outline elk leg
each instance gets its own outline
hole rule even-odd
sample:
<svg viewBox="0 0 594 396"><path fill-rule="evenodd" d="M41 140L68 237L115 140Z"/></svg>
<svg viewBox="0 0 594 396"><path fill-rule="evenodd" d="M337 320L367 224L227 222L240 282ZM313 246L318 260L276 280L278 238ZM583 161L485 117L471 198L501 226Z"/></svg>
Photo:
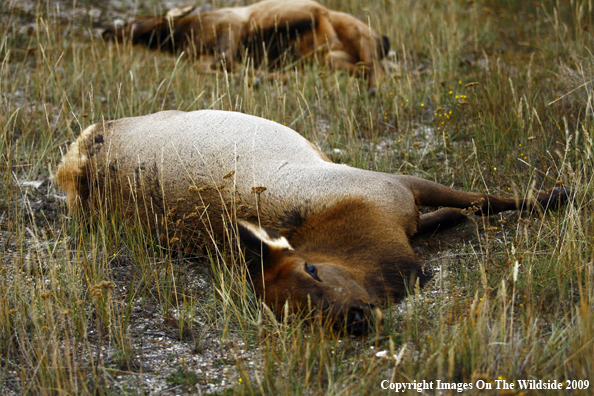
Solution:
<svg viewBox="0 0 594 396"><path fill-rule="evenodd" d="M320 48L326 48L329 50L333 50L335 47L340 45L340 42L336 33L326 13L322 13L321 15L318 15L316 19L317 23L315 27L315 39L314 45L316 49Z"/></svg>
<svg viewBox="0 0 594 396"><path fill-rule="evenodd" d="M571 192L567 189L563 187L556 187L546 192L538 191L532 199L522 198L502 198L491 195L480 193L463 192L442 185L434 182L410 176L406 176L401 175L395 177L401 182L408 186L414 196L417 205L436 207L440 206L461 209L476 207L475 215L488 215L510 210L528 210L537 203L544 208L558 207L563 204L569 199Z"/></svg>
<svg viewBox="0 0 594 396"><path fill-rule="evenodd" d="M344 51L339 50L329 51L326 57L326 62L336 69L340 69L345 70L350 74L354 74L358 72L358 67L355 59L351 55Z"/></svg>
<svg viewBox="0 0 594 396"><path fill-rule="evenodd" d="M462 209L456 208L441 208L441 209L428 213L420 215L419 225L417 233L432 233L442 229L452 227L464 220L467 217L462 214Z"/></svg>
<svg viewBox="0 0 594 396"><path fill-rule="evenodd" d="M240 37L240 33L230 25L218 33L217 37L216 54L218 62L222 62L223 68L229 72L234 70L235 64L235 56L239 47Z"/></svg>

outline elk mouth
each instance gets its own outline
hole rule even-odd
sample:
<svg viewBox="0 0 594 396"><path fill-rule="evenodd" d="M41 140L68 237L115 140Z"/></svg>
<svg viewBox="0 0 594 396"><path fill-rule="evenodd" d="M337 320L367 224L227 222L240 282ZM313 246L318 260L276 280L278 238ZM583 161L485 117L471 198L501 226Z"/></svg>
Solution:
<svg viewBox="0 0 594 396"><path fill-rule="evenodd" d="M362 336L371 332L377 328L381 327L383 323L383 317L380 309L373 304L369 304L357 303L347 309L346 314L342 313L334 316L333 329L339 332L345 331L349 334L357 336Z"/></svg>

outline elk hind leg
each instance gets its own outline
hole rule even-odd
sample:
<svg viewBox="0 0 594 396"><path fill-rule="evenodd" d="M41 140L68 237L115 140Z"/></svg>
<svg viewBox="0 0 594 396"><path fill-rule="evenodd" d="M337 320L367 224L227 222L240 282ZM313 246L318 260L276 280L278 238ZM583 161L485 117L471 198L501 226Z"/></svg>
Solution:
<svg viewBox="0 0 594 396"><path fill-rule="evenodd" d="M314 42L314 46L316 49L321 48L326 48L330 50L334 49L338 46L340 46L340 41L334 28L328 17L327 13L321 13L317 18L317 23L315 27Z"/></svg>
<svg viewBox="0 0 594 396"><path fill-rule="evenodd" d="M546 192L540 191L534 194L533 198L503 198L483 193L465 192L453 189L434 182L410 176L398 175L397 179L408 186L413 193L417 205L437 207L441 206L453 208L476 208L474 213L478 215L488 215L510 210L526 210L538 204L546 208L547 207L559 206L567 201L571 194L569 190L562 187L556 187Z"/></svg>

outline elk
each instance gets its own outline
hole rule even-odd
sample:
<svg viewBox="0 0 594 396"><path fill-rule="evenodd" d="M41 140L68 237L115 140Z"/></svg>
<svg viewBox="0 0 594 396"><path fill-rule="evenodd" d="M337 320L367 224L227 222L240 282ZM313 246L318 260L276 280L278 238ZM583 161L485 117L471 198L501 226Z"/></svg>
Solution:
<svg viewBox="0 0 594 396"><path fill-rule="evenodd" d="M532 199L501 198L481 193L459 191L421 178L365 170L334 163L321 151L295 131L272 121L235 112L204 110L195 112L165 111L149 115L102 122L86 128L63 156L56 175L58 184L67 194L67 204L70 211L116 210L127 218L140 221L166 237L187 244L199 243L206 232L223 239L226 228L236 225L239 238L253 259L249 267L255 293L278 314L286 303L294 313L310 306L355 335L368 331L383 302L401 300L417 282L422 286L430 277L422 269L408 239L417 232L433 230L460 221L466 211L486 215L540 205L544 206L559 205L567 199L568 193L563 187L536 193ZM419 214L418 205L443 208L427 214Z"/></svg>
<svg viewBox="0 0 594 396"><path fill-rule="evenodd" d="M221 65L229 71L235 69L237 60L247 56L253 60L255 67L265 64L270 68L277 68L287 63L319 53L323 61L331 66L368 77L370 91L375 92L378 80L384 73L384 66L381 61L388 53L391 44L386 36L381 36L365 23L346 13L330 10L315 1L307 0L286 1L282 0L266 0L244 7L233 7L213 10L207 7L190 6L171 10L164 15L139 18L125 25L105 29L102 35L104 39L122 42L128 37L134 43L175 53L184 51L199 61L202 69L213 69Z"/></svg>

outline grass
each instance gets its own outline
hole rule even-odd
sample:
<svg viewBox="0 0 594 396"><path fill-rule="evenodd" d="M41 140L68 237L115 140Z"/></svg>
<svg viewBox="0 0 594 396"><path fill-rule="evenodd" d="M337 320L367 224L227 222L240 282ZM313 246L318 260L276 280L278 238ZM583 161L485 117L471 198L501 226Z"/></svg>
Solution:
<svg viewBox="0 0 594 396"><path fill-rule="evenodd" d="M157 391L152 381L162 381L165 392L190 391L198 385L204 391L234 394L382 394L381 381L471 383L476 387L465 394L475 394L477 381L493 384L523 380L592 381L594 372L594 184L593 137L594 75L592 2L579 0L530 2L475 0L361 2L328 0L324 4L367 20L393 42L390 70L375 97L367 96L366 82L313 65L296 65L286 84L265 78L257 88L249 80L249 66L234 73L200 74L185 56L173 57L136 47L104 44L95 33L98 26L86 11L96 4L86 0L68 6L42 1L30 9L5 2L0 7L0 394L134 394ZM412 174L459 188L509 196L530 194L533 188L549 188L559 179L576 193L567 208L546 214L506 214L485 219L475 218L453 230L414 241L422 257L437 274L431 284L385 311L385 328L363 339L336 336L323 327L276 317L254 299L234 243L183 256L166 249L143 228L121 223L116 216L101 214L90 225L68 219L64 201L52 178L60 157L81 130L95 122L171 109L194 110L207 108L240 111L287 124L321 147L334 161L377 171ZM160 11L158 3L148 1L135 4L143 12ZM592 383L588 390L549 391L543 393L592 394ZM198 366L195 359L205 359L207 366ZM43 181L38 188L25 183ZM215 352L226 357L207 358Z"/></svg>

